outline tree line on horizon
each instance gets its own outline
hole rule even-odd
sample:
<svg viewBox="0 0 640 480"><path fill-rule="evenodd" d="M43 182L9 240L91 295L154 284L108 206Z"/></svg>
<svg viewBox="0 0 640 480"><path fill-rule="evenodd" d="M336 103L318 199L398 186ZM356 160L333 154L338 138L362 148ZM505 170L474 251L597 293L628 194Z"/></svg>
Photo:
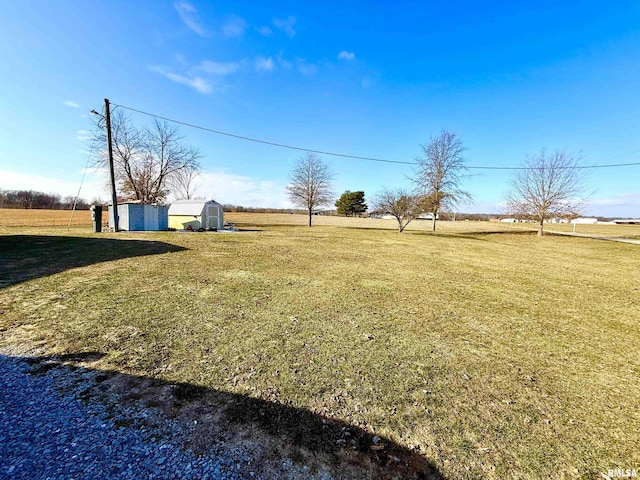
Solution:
<svg viewBox="0 0 640 480"><path fill-rule="evenodd" d="M70 210L74 207L79 210L88 210L90 205L84 198L77 198L73 196L64 196L54 193L47 193L31 190L0 190L0 208L25 209L40 209L63 210ZM99 203L103 203L99 200L93 200Z"/></svg>

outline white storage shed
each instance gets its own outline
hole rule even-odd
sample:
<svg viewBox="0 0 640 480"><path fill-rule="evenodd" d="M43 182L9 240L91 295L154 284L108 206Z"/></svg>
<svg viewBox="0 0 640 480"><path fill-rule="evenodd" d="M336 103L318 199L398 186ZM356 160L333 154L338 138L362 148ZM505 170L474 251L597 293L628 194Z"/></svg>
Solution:
<svg viewBox="0 0 640 480"><path fill-rule="evenodd" d="M149 205L132 202L118 203L119 230L128 231L163 231L168 229L168 207L160 205ZM109 204L108 211L109 226L114 229L113 206Z"/></svg>
<svg viewBox="0 0 640 480"><path fill-rule="evenodd" d="M171 204L168 211L168 218L169 228L174 228L178 230L222 229L224 225L224 214L222 206L213 200L180 200Z"/></svg>

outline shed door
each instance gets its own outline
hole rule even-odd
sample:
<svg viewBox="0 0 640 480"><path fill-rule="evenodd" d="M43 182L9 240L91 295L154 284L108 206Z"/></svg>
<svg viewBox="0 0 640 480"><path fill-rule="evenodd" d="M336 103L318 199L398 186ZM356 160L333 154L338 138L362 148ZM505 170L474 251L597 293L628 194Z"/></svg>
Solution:
<svg viewBox="0 0 640 480"><path fill-rule="evenodd" d="M218 229L222 227L219 224L220 220L219 215L219 210L217 205L212 204L208 204L206 211L206 228L216 228Z"/></svg>

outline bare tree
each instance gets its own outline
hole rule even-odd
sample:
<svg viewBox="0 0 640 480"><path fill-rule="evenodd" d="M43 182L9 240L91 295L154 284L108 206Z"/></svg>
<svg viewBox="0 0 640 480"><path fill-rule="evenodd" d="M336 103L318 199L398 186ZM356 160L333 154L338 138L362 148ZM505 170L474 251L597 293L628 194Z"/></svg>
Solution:
<svg viewBox="0 0 640 480"><path fill-rule="evenodd" d="M187 167L177 171L172 177L169 182L170 189L177 200L188 200L193 198L198 187L196 180L200 173L197 168Z"/></svg>
<svg viewBox="0 0 640 480"><path fill-rule="evenodd" d="M398 222L398 230L401 234L407 226L420 212L420 196L409 193L407 190L399 188L394 190L385 189L374 197L374 211L375 213L392 215Z"/></svg>
<svg viewBox="0 0 640 480"><path fill-rule="evenodd" d="M308 224L310 228L312 224L312 213L313 209L323 205L331 204L334 195L331 189L331 182L333 175L329 168L318 155L310 153L299 158L290 176L290 183L287 187L288 194L291 201L296 205L307 210L309 217Z"/></svg>
<svg viewBox="0 0 640 480"><path fill-rule="evenodd" d="M133 181L135 159L143 153L144 149L144 143L141 133L132 123L129 117L120 110L115 109L111 114L112 142L115 179L116 183L116 187L120 192L127 178L131 184L135 184ZM106 137L104 119L101 115L99 119L95 119L97 124L96 134L92 140L95 151L101 152L94 165L107 171L108 159L105 147ZM121 193L121 200L129 200L133 198L127 198Z"/></svg>
<svg viewBox="0 0 640 480"><path fill-rule="evenodd" d="M199 160L201 156L198 149L184 144L177 130L166 123L155 120L151 128L139 129L134 126L129 117L117 109L111 116L114 168L118 192L122 200L135 200L146 204L162 202L177 181L176 177L183 174L183 171L200 172ZM103 168L107 163L106 151L104 151L105 133L101 131L94 140L102 153L97 162Z"/></svg>
<svg viewBox="0 0 640 480"><path fill-rule="evenodd" d="M550 153L543 149L537 155L528 157L523 164L521 169L516 171L511 180L511 187L506 199L507 203L506 209L509 214L524 219L534 220L539 224L538 236L544 236L544 222L552 218L575 217L583 206L586 195L587 181L587 171L580 165L580 156L560 150Z"/></svg>
<svg viewBox="0 0 640 480"><path fill-rule="evenodd" d="M463 155L464 147L461 141L455 133L443 130L439 136L431 139L430 143L426 145L421 145L422 153L416 160L417 166L414 171L413 181L419 194L423 197L425 207L429 208L428 212L433 214L433 231L435 231L438 212L442 209L447 208L453 209L457 204L466 202L471 200L471 195L460 188L465 177L466 167Z"/></svg>

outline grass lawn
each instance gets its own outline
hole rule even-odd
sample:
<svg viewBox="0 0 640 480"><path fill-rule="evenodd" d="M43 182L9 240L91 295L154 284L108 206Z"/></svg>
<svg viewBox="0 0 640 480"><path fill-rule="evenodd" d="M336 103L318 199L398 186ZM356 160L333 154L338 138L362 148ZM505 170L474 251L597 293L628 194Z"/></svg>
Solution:
<svg viewBox="0 0 640 480"><path fill-rule="evenodd" d="M545 231L550 232L575 232L579 234L586 234L604 237L636 239L640 239L640 225L632 225L600 224L579 224L575 225L569 224L545 224Z"/></svg>
<svg viewBox="0 0 640 480"><path fill-rule="evenodd" d="M104 352L98 368L216 391L220 409L230 422L242 422L280 443L300 443L299 458L318 449L340 470L349 451L371 450L377 470L367 463L371 478L391 476L395 454L386 455L382 445L353 445L348 435L335 439L336 432L352 429L374 435L429 462L444 478L489 478L596 477L610 468L640 468L640 246L572 237L544 236L506 225L442 222L434 235L418 221L411 230L399 235L386 220L319 218L313 228L302 227L305 216L229 214L226 219L247 230L236 233L89 233L89 229L0 228L0 343L32 345L47 353ZM304 423L326 418L345 428L317 433ZM264 418L265 405L280 406L282 415L299 413L299 424L279 416ZM245 411L225 405L220 399L250 399Z"/></svg>

